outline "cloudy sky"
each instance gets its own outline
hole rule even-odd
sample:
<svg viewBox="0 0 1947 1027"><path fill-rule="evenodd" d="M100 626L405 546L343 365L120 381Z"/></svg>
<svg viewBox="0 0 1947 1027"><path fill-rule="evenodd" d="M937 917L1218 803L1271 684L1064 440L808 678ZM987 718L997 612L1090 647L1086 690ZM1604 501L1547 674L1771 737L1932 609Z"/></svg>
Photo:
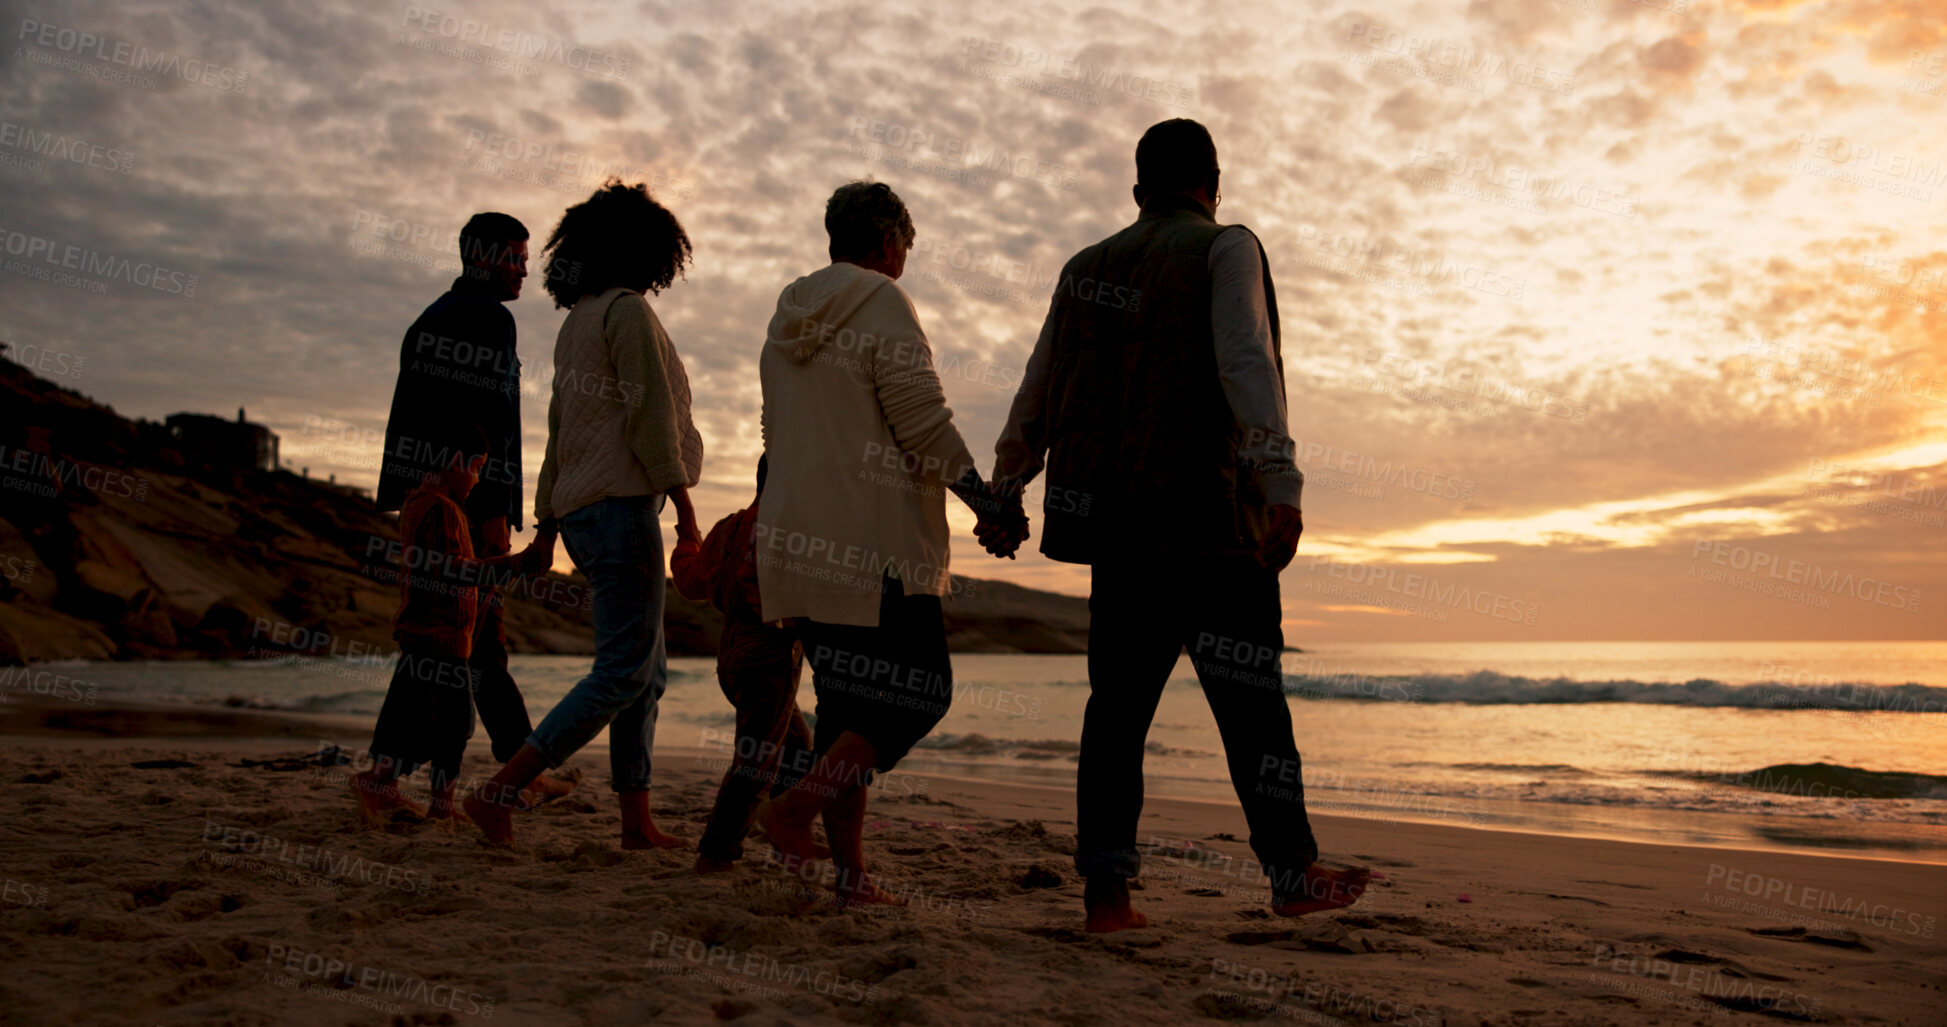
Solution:
<svg viewBox="0 0 1947 1027"><path fill-rule="evenodd" d="M651 183L695 240L696 267L653 303L686 359L709 454L698 506L706 524L746 502L758 444L757 348L780 288L825 263L821 203L841 181L869 175L892 183L912 209L920 240L903 282L929 331L962 432L987 460L1061 262L1132 218L1133 142L1155 120L1192 116L1212 128L1224 170L1221 220L1249 224L1263 237L1278 286L1292 426L1308 476L1305 543L1283 582L1290 639L1941 639L1947 560L1947 23L1930 1L1649 0L1291 5L1145 2L1103 6L842 3L766 4L191 2L8 0L0 64L0 339L47 363L49 375L138 417L239 407L280 433L292 468L372 483L402 331L455 273L453 233L473 210L509 211L540 237L608 172ZM527 378L526 458L539 468L557 310L533 287L515 305ZM962 531L955 570L1085 594L1086 572L1039 558L991 562Z"/></svg>

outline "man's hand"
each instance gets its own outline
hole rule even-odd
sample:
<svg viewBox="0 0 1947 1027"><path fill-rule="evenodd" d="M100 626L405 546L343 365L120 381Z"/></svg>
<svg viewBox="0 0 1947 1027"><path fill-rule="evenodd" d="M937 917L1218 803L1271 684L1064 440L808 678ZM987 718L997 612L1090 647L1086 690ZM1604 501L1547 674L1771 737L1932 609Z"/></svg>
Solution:
<svg viewBox="0 0 1947 1027"><path fill-rule="evenodd" d="M1020 482L996 479L988 488L990 504L981 510L975 530L976 536L987 551L995 557L1013 559L1020 545L1030 536L1028 516L1025 511L1022 497L1023 487Z"/></svg>
<svg viewBox="0 0 1947 1027"><path fill-rule="evenodd" d="M984 515L977 522L975 529L976 536L986 550L995 557L1013 559L1018 548L1029 536L1028 518L1017 504L1012 510L993 515Z"/></svg>
<svg viewBox="0 0 1947 1027"><path fill-rule="evenodd" d="M1275 505L1270 508L1270 524L1268 533L1259 550L1257 558L1262 565L1280 571L1286 568L1294 558L1303 529L1302 514L1295 506Z"/></svg>

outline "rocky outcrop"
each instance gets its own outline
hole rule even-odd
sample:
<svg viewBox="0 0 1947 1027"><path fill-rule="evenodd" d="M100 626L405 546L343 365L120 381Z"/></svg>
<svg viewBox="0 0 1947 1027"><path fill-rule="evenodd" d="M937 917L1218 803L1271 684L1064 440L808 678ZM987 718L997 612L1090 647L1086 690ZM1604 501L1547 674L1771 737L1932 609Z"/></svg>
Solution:
<svg viewBox="0 0 1947 1027"><path fill-rule="evenodd" d="M0 357L0 664L66 659L233 658L291 653L366 654L394 649L389 626L398 595L387 554L396 535L396 517L377 513L365 492L280 471L217 467L182 451L161 425L128 419ZM975 581L947 606L951 644L963 651L1080 652L1086 640L1086 601L997 582ZM579 576L550 575L507 597L505 618L510 647L518 653L592 653L588 584ZM714 609L682 599L671 590L666 618L672 654L711 654L722 622Z"/></svg>

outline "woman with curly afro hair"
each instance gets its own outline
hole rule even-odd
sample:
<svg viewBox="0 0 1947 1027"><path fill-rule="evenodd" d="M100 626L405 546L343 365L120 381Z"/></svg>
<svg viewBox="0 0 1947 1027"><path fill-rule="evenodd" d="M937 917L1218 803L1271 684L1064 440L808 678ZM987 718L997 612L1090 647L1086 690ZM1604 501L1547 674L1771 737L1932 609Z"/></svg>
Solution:
<svg viewBox="0 0 1947 1027"><path fill-rule="evenodd" d="M545 287L557 305L570 311L557 336L547 447L535 498L536 521L545 530L556 525L573 561L587 576L592 590L596 653L592 668L536 728L517 755L465 802L466 813L497 844L512 841L512 815L522 789L549 767L556 767L608 727L613 785L621 804L623 848L675 847L684 843L657 830L649 808L650 754L667 671L664 632L664 558L659 517L667 498L675 498L680 525L695 523L686 492L699 481L704 447L690 417L691 393L682 361L645 295L667 289L691 261L691 243L677 218L640 185L611 179L586 200L566 210L544 246Z"/></svg>

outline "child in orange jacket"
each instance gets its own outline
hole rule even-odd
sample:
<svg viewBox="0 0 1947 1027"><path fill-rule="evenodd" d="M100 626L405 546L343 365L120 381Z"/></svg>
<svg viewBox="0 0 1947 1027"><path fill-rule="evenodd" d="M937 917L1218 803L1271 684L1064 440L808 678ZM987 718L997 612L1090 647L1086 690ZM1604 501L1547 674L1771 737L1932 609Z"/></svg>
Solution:
<svg viewBox="0 0 1947 1027"><path fill-rule="evenodd" d="M462 444L446 466L427 477L406 496L401 513L401 602L394 618L394 636L399 642L398 662L373 733L374 767L352 778L364 824L377 827L388 809L401 808L436 818L457 817L452 797L465 747L474 730L473 672L468 665L482 588L518 574L542 574L552 562L554 535L542 531L522 553L477 560L463 507L487 457L483 433L461 429ZM424 811L400 793L397 782L424 762L431 765L432 806Z"/></svg>
<svg viewBox="0 0 1947 1027"><path fill-rule="evenodd" d="M693 515L679 518L678 539L671 560L672 579L679 594L696 602L707 598L725 617L718 652L718 683L736 711L736 737L732 761L722 781L707 828L699 844L698 873L728 871L743 854L742 843L762 802L804 774L810 765L811 732L796 702L803 653L790 627L762 621L752 537L758 508L756 502L716 523L706 537L698 538ZM757 495L762 496L768 461L761 457L757 468Z"/></svg>

